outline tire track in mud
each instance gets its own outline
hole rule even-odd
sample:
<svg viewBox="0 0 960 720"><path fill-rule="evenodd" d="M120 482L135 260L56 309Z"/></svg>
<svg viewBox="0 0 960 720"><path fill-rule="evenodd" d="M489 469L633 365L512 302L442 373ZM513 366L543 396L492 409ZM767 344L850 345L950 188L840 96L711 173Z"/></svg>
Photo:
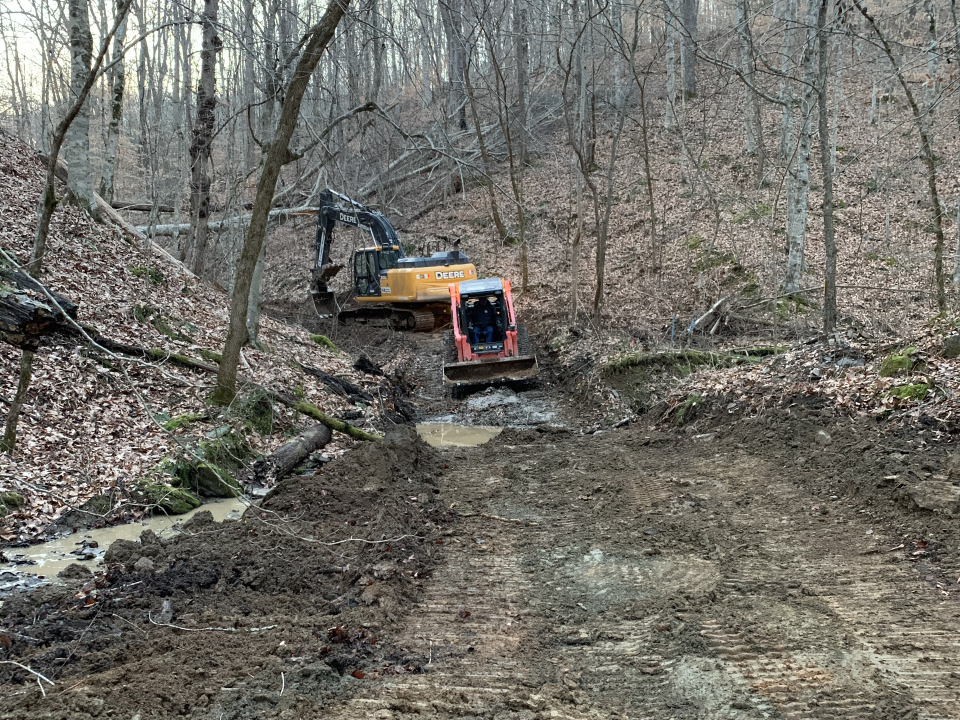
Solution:
<svg viewBox="0 0 960 720"><path fill-rule="evenodd" d="M820 641L805 649L795 636L776 646L760 647L719 618L704 621L702 631L730 668L748 683L758 710L772 708L791 720L830 718L875 718L898 714L894 708L908 708L906 717L941 720L960 717L960 633L956 633L957 602L937 603L936 589L902 567L888 563L879 544L863 549L863 538L871 538L872 528L857 518L817 522L803 518L797 511L823 502L784 480L762 462L740 458L723 469L713 468L722 495L743 484L738 478L753 478L754 503L730 514L735 526L754 529L762 538L757 556L733 559L723 586L748 601L777 595L795 601L803 596L819 603L830 613L821 617Z"/></svg>
<svg viewBox="0 0 960 720"><path fill-rule="evenodd" d="M401 676L364 689L330 716L346 720L373 718L493 716L571 720L601 720L622 715L637 719L669 718L659 698L670 697L669 671L674 659L653 648L657 616L614 620L604 611L616 608L640 589L656 583L670 589L680 586L715 585L719 578L712 565L666 563L654 558L624 557L595 550L584 553L609 526L589 523L578 503L563 509L530 505L530 495L516 484L488 478L477 485L509 485L510 493L496 493L495 500L473 486L450 494L463 502L463 490L474 506L524 519L522 525L469 517L458 529L457 541L448 546L446 564L435 573L418 607L413 611L396 643L430 660L423 674ZM550 475L560 487L571 481L597 485L576 469ZM666 496L667 480L658 480L647 501Z"/></svg>
<svg viewBox="0 0 960 720"><path fill-rule="evenodd" d="M594 440L561 451L556 445L502 446L496 455L467 450L455 460L484 465L484 473L449 478L445 498L494 516L520 518L516 524L475 516L462 520L418 606L408 617L396 643L430 660L422 675L401 675L360 687L356 697L328 713L333 719L489 716L512 720L688 719L883 720L891 719L944 720L960 717L960 641L955 600L937 605L937 590L908 568L887 562L888 539L866 534L868 518L811 517L804 509L822 501L778 473L773 465L740 452L708 457L647 449L630 451L614 439L599 443L615 467L608 472L585 458ZM669 539L660 545L654 535L659 527ZM598 491L604 487L618 489L611 498Z"/></svg>
<svg viewBox="0 0 960 720"><path fill-rule="evenodd" d="M343 719L432 714L454 717L504 705L525 706L534 682L517 656L518 650L530 633L532 624L526 599L531 593L530 581L512 547L512 538L500 533L493 539L476 542L477 538L484 539L488 529L476 522L464 524L459 544L449 549L447 562L432 578L424 597L410 616L396 643L429 659L423 674L401 676L362 691L330 717Z"/></svg>

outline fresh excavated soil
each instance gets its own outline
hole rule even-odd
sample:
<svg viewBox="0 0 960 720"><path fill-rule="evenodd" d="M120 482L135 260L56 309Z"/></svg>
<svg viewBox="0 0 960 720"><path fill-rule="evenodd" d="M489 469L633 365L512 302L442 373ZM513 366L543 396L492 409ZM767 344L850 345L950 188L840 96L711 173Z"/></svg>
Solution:
<svg viewBox="0 0 960 720"><path fill-rule="evenodd" d="M43 699L34 678L17 666L2 666L5 717L24 717L357 718L797 718L955 718L960 716L960 612L957 585L960 538L956 520L914 508L907 497L911 484L950 473L948 448L917 431L892 432L872 420L852 422L793 407L713 426L661 432L638 425L598 434L509 429L482 447L429 449L406 433L350 453L315 477L288 479L267 498L259 519L190 529L194 535L158 545L152 540L116 551L123 563L96 582L102 587L94 601L45 591L5 606L5 654L56 681ZM398 538L385 544L326 545L295 539L297 535L327 542L349 537ZM151 557L155 573L131 571L137 556ZM158 626L164 598L172 600L174 618Z"/></svg>
<svg viewBox="0 0 960 720"><path fill-rule="evenodd" d="M456 401L440 388L437 338L364 329L337 339L354 356L364 352L404 389L422 417L504 426L503 433L480 447L429 449L409 427L396 427L382 443L364 443L311 476L285 479L240 521L216 525L200 514L170 541L145 532L139 543L117 542L107 551L107 570L93 578L80 569L61 585L14 596L2 607L2 657L28 667L55 682L51 687L18 665L0 664L0 697L6 718L343 718L489 718L497 720L649 718L945 720L960 717L960 528L955 517L917 508L915 489L922 483L950 489L958 479L951 439L936 428L846 417L823 399L798 397L748 415L730 414L723 405L699 407L683 428L655 428L644 421L591 434L602 411L565 392L550 370L533 390L491 390Z"/></svg>
<svg viewBox="0 0 960 720"><path fill-rule="evenodd" d="M70 566L65 586L50 586L6 600L0 632L4 659L15 660L55 682L42 697L34 676L14 664L0 664L4 717L221 717L226 710L233 717L260 717L289 710L309 716L358 684L386 674L419 673L427 659L391 643L391 633L422 593L423 583L445 551L442 537L454 516L436 502L439 457L408 428L399 428L380 443L366 445L327 465L318 475L286 479L240 521L217 524L201 513L185 524L185 534L163 542L147 530L138 542L116 541L106 553L106 571L94 577L84 567Z"/></svg>

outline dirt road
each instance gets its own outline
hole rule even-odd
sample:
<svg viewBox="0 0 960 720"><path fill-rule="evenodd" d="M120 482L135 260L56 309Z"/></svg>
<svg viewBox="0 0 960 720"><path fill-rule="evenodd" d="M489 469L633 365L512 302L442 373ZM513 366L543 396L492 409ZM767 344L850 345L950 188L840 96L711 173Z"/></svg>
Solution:
<svg viewBox="0 0 960 720"><path fill-rule="evenodd" d="M581 438L513 432L477 449L444 451L455 471L444 475L442 499L464 514L446 557L399 633L401 643L431 658L424 674L365 686L334 717L437 717L562 718L955 718L960 716L960 606L956 601L956 581L906 561L913 547L848 498L832 500L764 454L722 445L717 438L661 437L652 441L633 431Z"/></svg>
<svg viewBox="0 0 960 720"><path fill-rule="evenodd" d="M68 592L47 588L39 601L14 600L5 605L1 633L6 656L55 680L42 697L35 678L18 666L0 665L0 696L7 717L380 718L494 718L502 720L633 718L921 718L936 720L960 717L960 528L955 520L911 507L904 492L912 483L949 474L947 450L926 431L891 432L872 421L850 422L823 410L788 408L754 418L728 418L680 430L656 431L642 425L584 435L543 421L534 429L509 429L480 447L428 449L405 430L381 448L368 443L311 478L287 479L241 522L200 526L180 539L129 546L116 555L117 569ZM485 394L455 405L436 392L420 392L420 407L454 418L515 419L528 398ZM569 417L572 401L540 390L530 396L539 417ZM167 598L176 614L162 618Z"/></svg>

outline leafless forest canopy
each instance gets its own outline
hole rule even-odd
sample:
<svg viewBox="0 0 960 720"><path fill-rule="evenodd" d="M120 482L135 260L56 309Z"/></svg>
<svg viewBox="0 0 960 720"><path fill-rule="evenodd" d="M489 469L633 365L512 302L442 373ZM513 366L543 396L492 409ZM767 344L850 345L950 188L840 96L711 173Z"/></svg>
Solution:
<svg viewBox="0 0 960 720"><path fill-rule="evenodd" d="M489 272L504 272L545 290L556 318L601 311L611 316L642 287L661 314L701 306L724 294L732 276L748 294L808 291L832 328L831 296L839 294L840 312L906 323L915 307L945 306L953 283L960 281L958 234L957 10L952 0L864 3L859 0L823 1L571 0L366 0L350 4L308 84L272 208L307 209L328 185L393 217L412 249L434 237L463 237ZM63 151L72 198L96 214L95 193L204 276L230 288L261 166L306 39L326 8L293 0L136 0L108 43L103 42L125 4L77 0L8 0L0 11L3 64L0 109L1 123L43 153L102 45L106 51L90 95L68 132ZM271 299L292 299L305 288L312 221L278 214L267 249L265 286ZM912 290L890 299L883 289ZM261 279L251 289L258 306Z"/></svg>

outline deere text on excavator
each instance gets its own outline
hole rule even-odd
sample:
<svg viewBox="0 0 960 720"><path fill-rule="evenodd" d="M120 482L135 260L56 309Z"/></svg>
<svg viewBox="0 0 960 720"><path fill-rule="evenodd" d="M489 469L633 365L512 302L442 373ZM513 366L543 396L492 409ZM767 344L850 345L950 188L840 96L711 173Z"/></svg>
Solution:
<svg viewBox="0 0 960 720"><path fill-rule="evenodd" d="M477 279L477 271L467 256L457 250L433 253L430 257L406 257L397 232L384 215L327 188L320 195L314 261L310 289L317 312L322 316L334 316L344 323L357 322L430 332L435 326L449 322L450 308L448 285L452 281ZM344 266L332 263L331 257L334 229L338 223L370 233L371 243L357 249L352 256L352 282L342 307L329 283Z"/></svg>

